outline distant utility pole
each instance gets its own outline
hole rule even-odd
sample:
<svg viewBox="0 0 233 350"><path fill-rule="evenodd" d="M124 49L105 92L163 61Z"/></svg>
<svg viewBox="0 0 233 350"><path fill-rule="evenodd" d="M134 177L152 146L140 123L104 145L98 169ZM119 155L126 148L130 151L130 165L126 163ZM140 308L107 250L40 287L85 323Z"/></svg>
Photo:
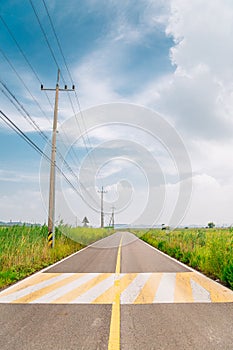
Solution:
<svg viewBox="0 0 233 350"><path fill-rule="evenodd" d="M54 247L55 241L55 229L54 231L55 225L54 221L55 217L55 179L56 157L56 140L57 130L58 108L58 103L59 91L73 91L75 90L75 86L73 84L72 89L68 89L66 84L64 88L65 89L60 89L59 86L60 74L60 70L58 69L56 88L52 89L44 88L42 84L41 86L41 90L46 91L55 91L55 96L54 115L53 126L52 141L51 158L50 177L49 198L48 221L48 243L50 247Z"/></svg>
<svg viewBox="0 0 233 350"><path fill-rule="evenodd" d="M104 191L103 186L102 187L101 191L99 191L97 192L101 193L101 228L105 227L104 226L104 217L103 202L103 194L108 192L106 191Z"/></svg>
<svg viewBox="0 0 233 350"><path fill-rule="evenodd" d="M112 212L109 225L110 226L114 227L112 228L114 229L115 222L114 215L114 211L115 207L113 205L112 210Z"/></svg>

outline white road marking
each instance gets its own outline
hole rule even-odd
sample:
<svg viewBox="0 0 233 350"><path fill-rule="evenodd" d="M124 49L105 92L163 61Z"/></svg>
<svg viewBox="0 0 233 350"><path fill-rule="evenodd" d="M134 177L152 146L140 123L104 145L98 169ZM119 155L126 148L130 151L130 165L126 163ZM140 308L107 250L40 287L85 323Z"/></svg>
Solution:
<svg viewBox="0 0 233 350"><path fill-rule="evenodd" d="M195 302L211 302L211 300L210 293L199 284L194 281L195 280L190 279L192 290L194 301Z"/></svg>
<svg viewBox="0 0 233 350"><path fill-rule="evenodd" d="M114 284L114 274L111 275L111 276L104 280L88 290L88 291L81 295L77 298L72 301L72 303L90 303L93 301L102 294Z"/></svg>
<svg viewBox="0 0 233 350"><path fill-rule="evenodd" d="M145 284L149 278L151 274L152 273L141 273L137 275L137 276L132 282L121 294L121 304L129 304L133 303L141 291Z"/></svg>
<svg viewBox="0 0 233 350"><path fill-rule="evenodd" d="M15 292L11 292L13 293L2 297L0 297L0 302L12 302L20 298L30 294L43 288L51 285L55 283L56 282L63 280L68 277L74 275L74 273L64 273L50 279L36 284L25 288Z"/></svg>
<svg viewBox="0 0 233 350"><path fill-rule="evenodd" d="M176 273L164 273L162 276L157 292L155 296L154 301L156 303L173 303L174 301L174 296L176 281Z"/></svg>
<svg viewBox="0 0 233 350"><path fill-rule="evenodd" d="M99 273L94 273L90 274L87 274L81 277L75 281L71 282L64 286L58 288L38 298L31 302L32 303L48 303L52 302L57 299L61 297L78 287L87 282L101 274Z"/></svg>

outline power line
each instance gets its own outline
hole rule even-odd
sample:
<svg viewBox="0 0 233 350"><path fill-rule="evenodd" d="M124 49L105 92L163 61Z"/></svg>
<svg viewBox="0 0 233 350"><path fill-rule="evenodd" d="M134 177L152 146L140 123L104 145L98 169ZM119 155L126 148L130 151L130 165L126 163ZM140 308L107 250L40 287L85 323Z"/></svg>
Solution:
<svg viewBox="0 0 233 350"><path fill-rule="evenodd" d="M61 71L59 65L52 48L48 39L48 37L43 27L38 14L32 0L29 0L31 4L34 13L37 19L39 25L49 49L51 54L58 69ZM63 58L70 77L73 85L73 81L66 62L59 40L54 27L52 20L47 7L44 3L46 11L49 17L50 23L54 34L57 41L58 45L59 48ZM83 135L81 131L81 129L77 119L75 109L69 93L68 92L68 96L69 100L73 113L75 116L75 120L81 136L83 140L87 153L88 154L89 153L87 145ZM64 84L64 78L62 72L61 73L61 77Z"/></svg>
<svg viewBox="0 0 233 350"><path fill-rule="evenodd" d="M12 63L3 50L0 47L0 51L2 55L10 66L16 75L32 98L42 113L46 118L49 122L50 124L50 121L46 114L45 113L37 100L33 95L20 75L17 71Z"/></svg>
<svg viewBox="0 0 233 350"><path fill-rule="evenodd" d="M37 124L31 117L27 110L24 107L18 100L4 83L0 80L0 82L9 95L13 98L12 99L9 97L3 89L1 89L2 92L15 107L20 113L30 124L36 131L38 131L42 138L47 142L51 144L51 142L49 138L47 136L40 128ZM58 149L58 153L57 151L59 157L66 166L67 168L77 180L79 183L79 180L77 176L73 171L72 169L62 155Z"/></svg>
<svg viewBox="0 0 233 350"><path fill-rule="evenodd" d="M40 128L36 122L35 122L27 111L24 107L18 100L15 96L6 85L7 84L3 83L0 79L0 84L2 85L5 90L1 89L2 92L15 107L21 114L30 125L37 131L38 131L41 136L45 141L49 141L48 137L45 134ZM10 94L11 98L9 96Z"/></svg>
<svg viewBox="0 0 233 350"><path fill-rule="evenodd" d="M43 139L51 145L51 141L50 140L46 135L40 128L32 118L28 112L24 107L13 94L7 86L0 79L0 82L4 88L7 92L12 98L9 97L3 89L1 89L2 92L14 106L30 125L40 134ZM95 203L97 203L96 201L86 189L85 187L80 181L78 177L72 169L68 163L62 155L59 150L57 151L59 159L63 162L67 169L71 174L76 179L78 184L88 195ZM91 206L94 211L95 209Z"/></svg>
<svg viewBox="0 0 233 350"><path fill-rule="evenodd" d="M49 19L50 24L53 31L53 33L55 37L61 54L65 64L65 66L69 75L72 85L75 83L73 81L69 70L68 67L63 51L59 40L57 35L55 29L52 19L48 10L48 8L44 0L42 0L48 17Z"/></svg>
<svg viewBox="0 0 233 350"><path fill-rule="evenodd" d="M73 85L74 84L65 56L59 39L57 34L50 14L47 6L44 0L42 0L52 29L54 35L59 49L65 65L67 71L72 84ZM79 99L76 90L75 91L75 95L76 101L80 114L83 124L87 141L91 149L91 145L89 136L86 127ZM68 93L68 97L74 114L76 122L78 127L85 146L87 153L88 154L89 154L88 147L81 131L80 125L79 125L73 104L69 94ZM98 167L97 166L95 158L93 154L91 152L90 156L92 164L92 167L94 164L94 169ZM48 41L46 36L45 38L53 57L54 57L54 55L51 47ZM55 60L55 62L58 66L57 60ZM40 26L42 26L40 21L39 20ZM38 14L36 18L39 18ZM33 7L33 8L35 12L35 8ZM44 33L44 29L42 32ZM102 178L101 181L102 183Z"/></svg>
<svg viewBox="0 0 233 350"><path fill-rule="evenodd" d="M0 110L0 119L22 138L31 147L38 153L43 157L44 157L46 161L51 162L51 158L45 154L41 148L37 145L10 119L4 112ZM87 204L88 204L85 199L75 186L71 182L63 171L55 164L56 168L65 180L71 187L78 196ZM92 209L97 212L99 211L93 208Z"/></svg>
<svg viewBox="0 0 233 350"><path fill-rule="evenodd" d="M0 112L2 115L0 118L14 131L22 138L35 150L42 156L47 160L50 161L50 159L31 139L15 124L5 113L0 110Z"/></svg>
<svg viewBox="0 0 233 350"><path fill-rule="evenodd" d="M39 24L41 30L43 34L47 44L50 50L52 56L56 64L58 69L60 69L59 65L54 54L49 42L46 32L44 30L38 14L32 0L29 0L32 7L34 13L36 17ZM62 73L61 76L62 78Z"/></svg>
<svg viewBox="0 0 233 350"><path fill-rule="evenodd" d="M39 82L41 85L41 81L37 73L30 62L26 55L19 44L15 37L13 33L0 13L0 18L2 22L7 30L10 36L16 45L21 54L24 58L26 62L35 76L36 78ZM52 109L52 104L47 93L46 92L46 96L49 103Z"/></svg>
<svg viewBox="0 0 233 350"><path fill-rule="evenodd" d="M35 76L39 83L41 84L41 80L27 57L22 49L20 45L16 39L13 33L10 29L3 17L0 14L0 18L2 22L7 30L12 39L15 43L20 52L24 58L26 62ZM53 109L53 107L48 95L47 91L45 91L45 94L51 108ZM80 162L77 156L73 150L72 149L74 156L80 165ZM64 132L64 134L67 139L68 140L67 136ZM21 112L16 106L17 110ZM61 129L63 129L61 125L60 124ZM5 92L4 94L6 95ZM47 119L50 121L48 118ZM12 100L11 102L13 102ZM74 161L74 158L73 159Z"/></svg>

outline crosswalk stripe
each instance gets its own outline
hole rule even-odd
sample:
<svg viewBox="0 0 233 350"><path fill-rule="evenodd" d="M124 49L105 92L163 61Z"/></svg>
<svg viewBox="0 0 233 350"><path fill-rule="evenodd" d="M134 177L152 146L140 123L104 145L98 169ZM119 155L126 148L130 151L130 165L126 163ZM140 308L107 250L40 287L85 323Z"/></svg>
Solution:
<svg viewBox="0 0 233 350"><path fill-rule="evenodd" d="M173 303L174 301L175 284L176 280L176 273L165 273L167 274L163 274L162 279L161 277L160 283L158 287L157 292L155 296L154 301L156 303Z"/></svg>
<svg viewBox="0 0 233 350"><path fill-rule="evenodd" d="M94 279L92 274L92 278L90 278L90 280L67 293L60 297L52 301L54 302L51 303L70 303L82 294L83 294L96 285L102 281L110 276L112 274L106 273L102 273L104 274L99 273Z"/></svg>
<svg viewBox="0 0 233 350"><path fill-rule="evenodd" d="M50 293L44 295L33 301L31 302L34 303L52 303L57 299L64 296L66 294L73 291L74 289L83 285L99 275L99 273L94 273L92 274L76 274L77 276L75 280L71 281L60 287L53 290L52 289Z"/></svg>
<svg viewBox="0 0 233 350"><path fill-rule="evenodd" d="M150 277L150 273L144 273L142 274L138 274L134 280L132 282L121 294L121 303L124 304L130 304L134 302L138 295L141 291L143 287L149 278Z"/></svg>
<svg viewBox="0 0 233 350"><path fill-rule="evenodd" d="M83 276L80 274L71 274L68 277L49 286L47 286L43 288L17 300L15 303L23 303L28 302L26 303L42 302L48 300L50 295L56 295L60 288L64 286L66 286L73 281L75 281L81 278Z"/></svg>
<svg viewBox="0 0 233 350"><path fill-rule="evenodd" d="M71 275L69 273L65 273L63 274L57 274L48 280L38 283L34 285L31 285L25 288L23 288L17 291L6 296L4 296L0 298L0 302L12 302L23 297L41 289L45 287L53 284L58 281L60 281L66 278Z"/></svg>
<svg viewBox="0 0 233 350"><path fill-rule="evenodd" d="M154 274L152 273L148 280L146 282L142 289L133 303L136 304L152 303L154 302L154 298L160 282L162 275L162 273L158 273Z"/></svg>
<svg viewBox="0 0 233 350"><path fill-rule="evenodd" d="M194 301L203 302L211 302L210 293L203 287L199 284L198 284L192 279L190 279Z"/></svg>
<svg viewBox="0 0 233 350"><path fill-rule="evenodd" d="M89 289L86 293L82 293L79 297L73 300L72 303L89 303L93 302L96 298L102 294L113 285L114 281L114 275L111 275L106 279Z"/></svg>
<svg viewBox="0 0 233 350"><path fill-rule="evenodd" d="M115 294L115 287L113 284L106 292L97 297L93 302L94 304L113 303L114 298ZM128 287L128 286L136 276L138 274L130 274L133 276L129 276L129 274L121 274L120 277L119 286L120 292L121 294L124 290L124 289Z"/></svg>
<svg viewBox="0 0 233 350"><path fill-rule="evenodd" d="M5 290L0 293L0 297L9 295L24 289L35 285L42 282L47 281L54 278L54 277L59 276L62 274L60 273L40 273L35 276L30 277L30 278L17 283L15 286L11 286L11 287Z"/></svg>
<svg viewBox="0 0 233 350"><path fill-rule="evenodd" d="M176 276L176 280L174 298L174 302L182 302L180 303L189 302L193 302L194 300L193 296L193 292L190 280L190 274L188 273L182 273L184 274L177 273Z"/></svg>
<svg viewBox="0 0 233 350"><path fill-rule="evenodd" d="M58 288L66 285L70 282L76 280L81 277L75 274L70 276L60 281L55 282L55 283L40 289L20 298L13 302L16 303L30 303L37 299L41 299L45 294L45 299L47 299L47 294L51 292L54 294L54 292L56 292Z"/></svg>

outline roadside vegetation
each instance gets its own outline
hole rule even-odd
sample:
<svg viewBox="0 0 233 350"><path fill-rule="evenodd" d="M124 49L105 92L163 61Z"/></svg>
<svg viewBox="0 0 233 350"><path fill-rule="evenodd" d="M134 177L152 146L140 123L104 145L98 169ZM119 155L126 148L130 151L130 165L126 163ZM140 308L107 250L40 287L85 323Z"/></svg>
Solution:
<svg viewBox="0 0 233 350"><path fill-rule="evenodd" d="M211 229L189 229L169 231L167 230L150 230L146 232L142 230L132 231L133 232L146 242L171 256L192 267L202 272L208 276L216 280L220 280L224 284L232 289L233 289L233 229L216 229L218 228Z"/></svg>
<svg viewBox="0 0 233 350"><path fill-rule="evenodd" d="M60 226L56 231L55 249L48 248L47 237L47 226L33 226L29 227L25 226L14 226L10 227L0 227L0 289L15 282L39 270L52 264L92 243L113 233L113 230L105 229L83 228L71 228L67 226ZM61 232L66 233L66 236Z"/></svg>

